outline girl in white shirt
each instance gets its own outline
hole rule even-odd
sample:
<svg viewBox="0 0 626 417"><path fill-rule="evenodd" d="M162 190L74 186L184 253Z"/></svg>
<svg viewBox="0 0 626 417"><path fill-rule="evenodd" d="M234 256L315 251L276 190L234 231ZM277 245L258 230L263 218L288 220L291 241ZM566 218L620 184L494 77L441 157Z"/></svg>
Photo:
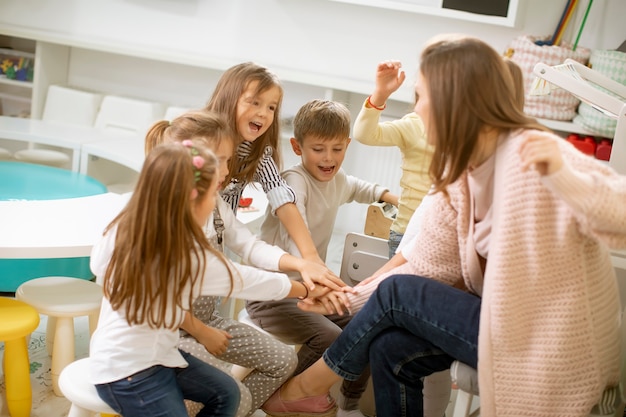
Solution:
<svg viewBox="0 0 626 417"><path fill-rule="evenodd" d="M105 230L103 239L92 250L90 267L105 288L99 323L90 343L91 379L102 399L118 413L125 416L187 416L184 398L204 404L198 416L234 416L239 402L239 390L231 376L178 349L179 327L188 328L191 322L186 312L191 312L193 300L200 294L233 295L263 299L279 299L285 297L307 297L309 293L307 286L288 279L285 275L231 264L210 245L202 229L216 204L218 181L218 163L213 153L196 141L186 140L181 144L161 145L148 155L129 203ZM325 292L320 285L311 296L319 296Z"/></svg>
<svg viewBox="0 0 626 417"><path fill-rule="evenodd" d="M238 417L250 416L293 372L297 363L297 357L293 348L268 335L238 321L221 315L218 308L221 297L207 295L196 298L193 305L194 321L193 334L183 331L179 345L180 349L226 372L232 363L252 370L238 385L241 392L241 399L237 413ZM204 227L205 234L214 247L221 252L226 248L240 257L243 263L267 270L288 272L295 271L316 282L327 278L331 281L333 277L323 265L293 256L276 246L270 245L259 239L239 220L229 206L222 198L218 198L216 207ZM229 130L226 120L212 111L189 111L173 120L156 122L147 133L145 144L146 154L161 143L179 142L188 137L195 137L215 153L219 163L218 169L220 188L229 172L229 162L233 154L233 140L230 134L217 134ZM195 416L201 404L188 402L189 416Z"/></svg>

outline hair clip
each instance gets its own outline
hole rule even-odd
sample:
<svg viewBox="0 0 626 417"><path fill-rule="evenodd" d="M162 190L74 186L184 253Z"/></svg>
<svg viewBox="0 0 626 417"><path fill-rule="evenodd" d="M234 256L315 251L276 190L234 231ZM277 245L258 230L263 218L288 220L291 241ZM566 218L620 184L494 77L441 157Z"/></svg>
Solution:
<svg viewBox="0 0 626 417"><path fill-rule="evenodd" d="M193 142L190 140L184 140L180 143L184 146L190 149L190 152L192 156L192 164L194 168L194 176L195 182L199 181L201 174L200 169L205 165L205 160L199 153L197 149L193 146Z"/></svg>

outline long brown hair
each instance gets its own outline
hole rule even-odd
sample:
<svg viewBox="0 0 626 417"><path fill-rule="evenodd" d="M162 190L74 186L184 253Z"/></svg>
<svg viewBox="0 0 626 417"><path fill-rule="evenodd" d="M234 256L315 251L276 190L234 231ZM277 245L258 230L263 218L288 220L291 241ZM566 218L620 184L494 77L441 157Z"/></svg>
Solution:
<svg viewBox="0 0 626 417"><path fill-rule="evenodd" d="M224 116L214 112L205 110L191 110L175 118L171 121L164 120L154 123L148 131L145 138L145 152L146 156L154 147L164 143L181 142L187 139L199 139L204 141L209 148L214 151L220 146L221 142L225 140L233 142L235 134L226 120Z"/></svg>
<svg viewBox="0 0 626 417"><path fill-rule="evenodd" d="M492 128L502 133L522 128L548 130L534 119L526 116L518 101L518 92L510 70L506 66L502 57L491 47L481 40L467 36L448 35L431 40L421 54L420 70L430 97L430 116L428 134L435 146L430 173L436 191L445 191L446 186L456 181L467 168L478 143L479 134L487 128Z"/></svg>
<svg viewBox="0 0 626 417"><path fill-rule="evenodd" d="M260 94L274 87L278 88L280 92L280 98L275 111L273 122L267 131L253 142L251 154L242 161L236 156L231 159L229 169L229 174L225 181L227 185L233 178L243 182L251 182L256 171L259 162L263 156L266 147L270 145L273 151L272 156L277 166L281 168L281 161L279 141L280 137L280 111L283 94L283 88L277 76L265 67L252 62L246 62L234 66L225 71L218 82L212 95L205 108L226 116L233 131L237 132L237 105L239 99L251 82L258 82L255 94ZM238 146L241 136L235 146Z"/></svg>
<svg viewBox="0 0 626 417"><path fill-rule="evenodd" d="M136 187L127 205L109 225L105 233L116 226L115 246L104 276L104 293L114 310L123 309L129 325L147 323L153 328L162 327L174 328L178 326L174 306L191 306L195 295L189 288L193 288L203 276L208 252L219 258L230 269L223 256L210 245L201 227L194 218L192 205L202 200L217 177L218 162L213 153L196 140L191 148L178 144L162 144L151 151L144 162ZM194 153L204 159L204 164L199 168L193 162ZM192 201L191 197L193 189L197 190L198 197Z"/></svg>

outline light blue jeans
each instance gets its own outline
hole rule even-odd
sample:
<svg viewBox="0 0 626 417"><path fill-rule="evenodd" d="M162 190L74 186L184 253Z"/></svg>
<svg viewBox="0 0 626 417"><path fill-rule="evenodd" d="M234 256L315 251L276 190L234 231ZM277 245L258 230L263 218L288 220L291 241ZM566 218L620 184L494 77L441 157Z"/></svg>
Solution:
<svg viewBox="0 0 626 417"><path fill-rule="evenodd" d="M148 416L189 417L183 399L188 399L205 405L196 416L203 417L230 417L235 416L240 398L239 388L231 376L213 367L185 352L181 351L182 355L189 364L187 368L170 368L158 365L150 367L131 376L111 383L95 385L99 396L114 410L125 417Z"/></svg>
<svg viewBox="0 0 626 417"><path fill-rule="evenodd" d="M423 416L422 378L436 372L448 369L455 359L473 367L477 367L477 347L481 298L430 279L411 275L396 275L384 280L361 310L350 322L336 340L322 356L332 371L345 379L354 380L361 374L366 365L370 364L374 387L377 417Z"/></svg>
<svg viewBox="0 0 626 417"><path fill-rule="evenodd" d="M389 252L389 259L390 259L394 256L403 236L403 234L398 233L391 230L390 230L388 242Z"/></svg>

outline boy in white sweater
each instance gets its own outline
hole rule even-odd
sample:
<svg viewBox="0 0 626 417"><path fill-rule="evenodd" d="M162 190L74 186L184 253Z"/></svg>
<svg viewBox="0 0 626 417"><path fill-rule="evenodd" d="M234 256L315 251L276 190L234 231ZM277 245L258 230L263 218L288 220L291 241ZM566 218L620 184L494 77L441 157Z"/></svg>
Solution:
<svg viewBox="0 0 626 417"><path fill-rule="evenodd" d="M320 257L325 260L329 242L331 238L338 209L343 204L354 201L368 204L375 201L384 201L396 205L398 198L383 187L347 175L341 168L350 139L350 113L343 104L325 100L311 100L299 110L294 119L294 136L291 140L293 150L300 157L302 162L282 173L283 177L296 193L297 200L296 204L309 230ZM299 362L295 372L299 373L316 361L339 334L351 317L346 315L322 315L300 310L295 302L247 302L247 309L253 321L282 340L303 345L298 353ZM300 256L297 247L278 218L268 213L261 227L261 239L280 247L293 255ZM342 387L338 416L361 416L358 406L359 399L366 387L369 372L365 372L358 381L345 381ZM292 279L300 280L299 275L291 274Z"/></svg>

